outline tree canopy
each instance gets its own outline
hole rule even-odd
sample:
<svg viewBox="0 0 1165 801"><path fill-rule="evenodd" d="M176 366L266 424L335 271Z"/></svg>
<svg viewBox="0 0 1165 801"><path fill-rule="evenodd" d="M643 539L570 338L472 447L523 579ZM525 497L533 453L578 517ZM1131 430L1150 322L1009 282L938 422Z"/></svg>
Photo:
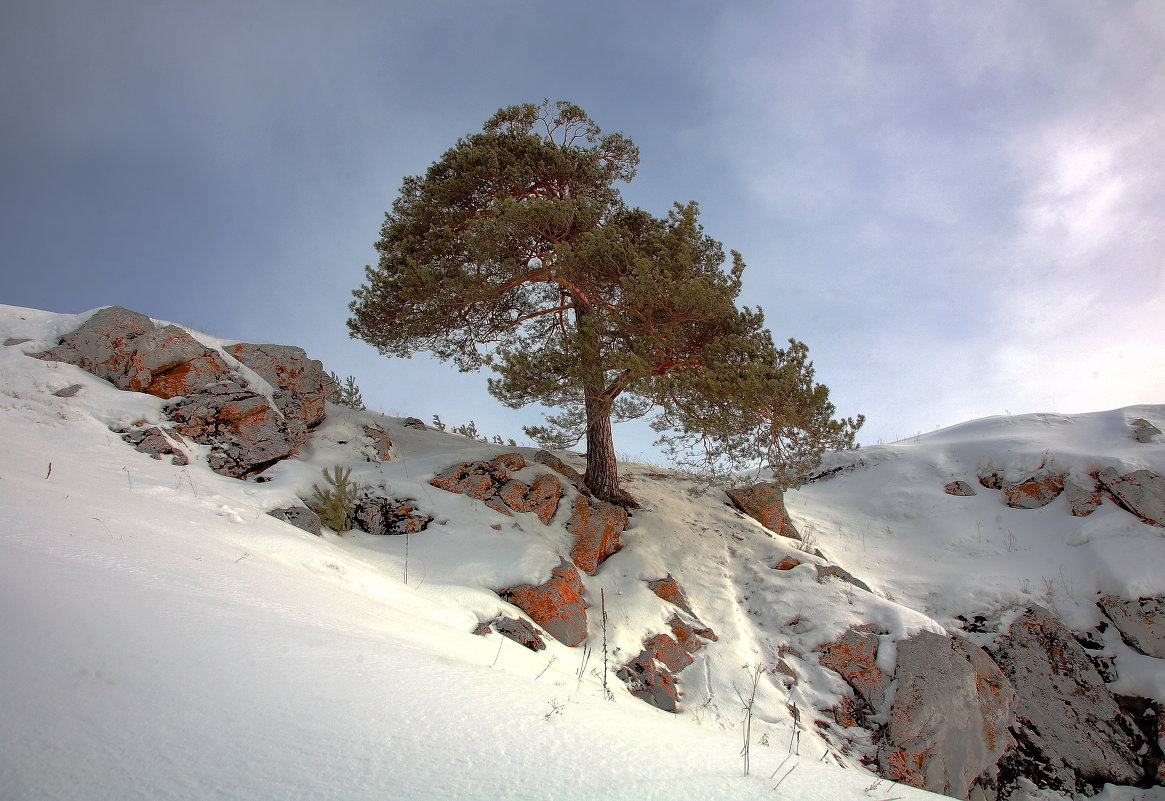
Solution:
<svg viewBox="0 0 1165 801"><path fill-rule="evenodd" d="M827 388L815 383L804 345L791 340L789 349L776 349L759 310L736 307L745 263L733 250L730 263L720 243L703 233L697 203L678 204L663 218L626 205L614 184L634 178L639 149L622 134L604 134L579 106L560 102L502 108L478 133L462 138L421 176L406 178L380 232L378 265L366 267L366 282L354 291L350 333L394 357L427 351L468 371L488 366L497 374L488 384L492 395L515 409L535 402L562 410L526 432L544 444L564 448L586 438L587 466L583 481L596 497L632 506L635 501L619 487L611 423L658 411L655 424L673 454L681 460L733 468L752 460L776 460L774 474L787 473L789 486L826 447L850 447L861 420L834 420Z"/></svg>

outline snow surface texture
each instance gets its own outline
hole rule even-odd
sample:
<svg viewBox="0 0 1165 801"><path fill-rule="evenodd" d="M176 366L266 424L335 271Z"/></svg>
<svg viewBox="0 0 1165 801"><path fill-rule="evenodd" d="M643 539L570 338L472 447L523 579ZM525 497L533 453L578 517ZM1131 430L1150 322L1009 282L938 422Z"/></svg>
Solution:
<svg viewBox="0 0 1165 801"><path fill-rule="evenodd" d="M555 644L535 654L496 634L471 635L478 622L516 613L493 590L545 580L569 547L570 494L549 527L530 514L503 515L470 498L431 488L427 480L450 465L504 452L451 433L415 431L394 418L336 407L300 454L267 471L263 484L213 474L196 450L188 467L176 467L137 452L108 429L140 421L162 422L162 400L119 390L73 366L28 359L87 318L0 306L0 340L29 339L0 349L0 643L0 796L4 799L531 799L554 798L663 799L918 799L938 796L878 779L857 762L872 746L858 742L846 756L813 724L848 691L840 677L817 664L815 649L862 622L884 631L878 659L893 668L894 642L914 632L958 627L958 615L993 614L1035 601L1052 607L1077 631L1097 623L1096 593L1128 597L1165 593L1163 533L1108 503L1087 518L1071 518L1062 498L1039 510L1012 510L974 480L980 468L1021 472L1049 459L1068 470L1146 468L1165 473L1165 445L1132 440L1127 420L1141 417L1165 429L1165 406L1072 417L995 418L836 458L861 465L786 496L795 523L829 559L808 555L734 511L720 493L691 495L692 483L658 468L625 465L626 487L644 504L623 536L624 548L585 580L590 608L590 649ZM669 716L633 698L611 674L612 701L603 692L599 596L606 595L611 672L639 652L644 638L664 631L674 610L647 587L670 573L681 583L694 613L718 635L679 676L683 712ZM408 538L306 533L265 514L309 495L323 467L350 465L356 480L417 501L435 524ZM1114 640L1121 690L1165 700L1165 680L1156 664ZM763 667L753 707L750 776L741 775L742 698L757 667ZM367 461L360 442L365 422L381 424L394 439L392 462ZM870 594L838 579L820 581L816 565L837 563L875 590ZM1161 790L1106 789L1102 801L1165 798ZM941 488L954 478L972 482L979 495L953 498ZM802 560L791 571L772 568L787 556ZM547 470L529 459L524 482ZM779 658L797 674L797 682L775 670ZM83 389L69 398L51 394L76 383ZM213 349L225 342L190 332ZM1059 798L1032 788L1030 799Z"/></svg>

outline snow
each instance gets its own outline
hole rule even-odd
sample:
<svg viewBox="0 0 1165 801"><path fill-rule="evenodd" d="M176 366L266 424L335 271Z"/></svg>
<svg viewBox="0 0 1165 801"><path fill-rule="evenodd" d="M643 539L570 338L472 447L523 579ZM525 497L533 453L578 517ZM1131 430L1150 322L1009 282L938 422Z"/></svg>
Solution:
<svg viewBox="0 0 1165 801"><path fill-rule="evenodd" d="M198 457L183 468L139 454L108 429L143 420L162 421L161 400L123 391L72 366L29 359L86 318L0 305L0 339L31 338L0 350L0 639L0 797L7 799L480 799L490 798L923 799L933 795L878 779L859 764L872 745L823 721L849 688L817 663L815 649L857 623L873 623L883 635L879 659L892 668L896 641L917 631L956 628L959 615L1006 616L1017 604L1051 604L1079 631L1096 624L1095 594L1165 594L1161 531L1108 504L1088 518L1070 518L1062 498L1039 510L1011 510L974 480L980 467L1022 472L1049 460L1066 470L1165 468L1165 447L1128 438L1127 419L1141 416L1165 429L1165 406L1148 406L1091 415L994 418L835 458L861 465L787 495L795 523L828 558L815 557L741 515L722 497L659 467L623 465L624 485L644 504L623 536L624 549L586 580L592 646L531 652L496 634L471 635L477 622L516 612L493 590L545 580L570 546L568 496L549 527L530 514L503 515L470 498L435 489L427 480L448 466L514 450L443 432L410 430L397 418L329 406L329 418L297 456L270 469L261 484L218 477ZM409 538L327 533L319 538L269 517L267 510L299 502L334 464L350 466L355 480L416 501L435 523ZM670 573L679 580L697 617L719 635L681 675L682 713L665 714L630 696L612 673L676 612L646 586ZM1126 686L1165 699L1156 663L1109 639ZM764 668L753 708L750 776L741 775L742 694L757 667ZM367 462L359 443L366 422L382 425L394 440L391 462ZM603 691L599 593L607 599L611 701ZM838 564L872 587L871 594L833 578L819 583L815 565ZM958 499L941 491L955 477L970 481L980 494ZM528 482L547 468L530 462L516 477ZM779 658L797 673L796 684L774 670ZM84 386L74 398L51 395L71 383ZM803 562L787 572L771 569L786 556ZM1113 788L1109 801L1160 796L1128 794ZM790 757L797 715L801 745ZM212 348L229 343L192 332Z"/></svg>

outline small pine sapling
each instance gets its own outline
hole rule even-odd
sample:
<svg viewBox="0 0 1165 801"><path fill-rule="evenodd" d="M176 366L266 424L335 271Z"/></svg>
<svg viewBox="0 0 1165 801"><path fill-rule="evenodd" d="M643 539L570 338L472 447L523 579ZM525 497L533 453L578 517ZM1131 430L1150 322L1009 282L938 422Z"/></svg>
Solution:
<svg viewBox="0 0 1165 801"><path fill-rule="evenodd" d="M324 469L322 473L328 487L322 488L317 484L313 484L314 497L309 505L320 517L324 525L339 533L350 529L349 516L360 488L359 484L350 480L351 470L335 465L333 474Z"/></svg>
<svg viewBox="0 0 1165 801"><path fill-rule="evenodd" d="M349 376L341 382L339 376L333 372L330 377L335 387L328 400L334 404L344 406L361 412L366 409L362 397L361 391L357 385L354 376Z"/></svg>

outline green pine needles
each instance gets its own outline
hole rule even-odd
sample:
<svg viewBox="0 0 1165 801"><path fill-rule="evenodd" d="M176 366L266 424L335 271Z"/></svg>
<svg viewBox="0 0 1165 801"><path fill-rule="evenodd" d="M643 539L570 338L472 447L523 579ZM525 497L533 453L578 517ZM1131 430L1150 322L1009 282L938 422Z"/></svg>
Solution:
<svg viewBox="0 0 1165 801"><path fill-rule="evenodd" d="M585 438L587 459L584 482L596 497L628 506L637 504L619 485L611 423L652 414L661 433L684 457L690 448L711 447L715 464L735 464L741 448L757 459L792 457L789 467L770 465L791 482L823 447L851 446L861 418L834 420L827 388L815 382L801 343L777 349L760 310L736 306L745 267L742 257L703 232L697 203L676 204L663 217L625 204L615 183L632 180L639 162L639 149L623 134L604 134L580 107L563 101L504 107L479 132L461 139L421 176L407 177L382 226L377 265L366 267L364 284L355 290L349 332L392 357L428 352L467 371L491 367L490 392L511 409L537 404L559 410L525 432L542 444L563 449Z"/></svg>
<svg viewBox="0 0 1165 801"><path fill-rule="evenodd" d="M323 478L328 486L322 488L317 484L313 484L314 495L308 506L320 516L322 524L340 534L352 528L349 522L351 512L361 486L350 479L351 469L336 465L330 474L327 469L322 470Z"/></svg>
<svg viewBox="0 0 1165 801"><path fill-rule="evenodd" d="M362 397L361 391L357 384L354 376L349 376L342 381L335 372L329 374L335 388L327 399L334 404L344 406L361 412L366 409Z"/></svg>

